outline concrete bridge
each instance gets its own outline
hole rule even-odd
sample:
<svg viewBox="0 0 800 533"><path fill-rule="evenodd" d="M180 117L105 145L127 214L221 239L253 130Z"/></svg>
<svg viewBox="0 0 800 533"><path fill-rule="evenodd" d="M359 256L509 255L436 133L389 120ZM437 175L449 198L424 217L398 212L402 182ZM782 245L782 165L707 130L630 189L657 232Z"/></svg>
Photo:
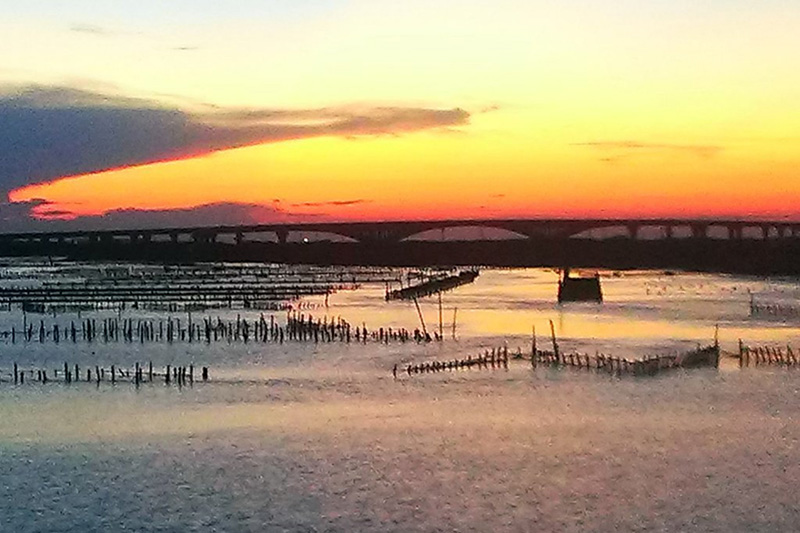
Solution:
<svg viewBox="0 0 800 533"><path fill-rule="evenodd" d="M444 230L452 228L490 228L508 231L520 237L532 239L564 239L590 237L593 230L615 230L614 235L633 239L717 239L740 240L795 239L800 238L800 222L732 220L728 219L465 219L409 221L291 223L153 229L87 230L56 232L0 233L0 246L18 243L117 243L183 242L204 243L227 242L239 244L246 242L256 234L269 234L277 243L287 243L302 234L315 233L331 234L364 244L397 243L432 230Z"/></svg>

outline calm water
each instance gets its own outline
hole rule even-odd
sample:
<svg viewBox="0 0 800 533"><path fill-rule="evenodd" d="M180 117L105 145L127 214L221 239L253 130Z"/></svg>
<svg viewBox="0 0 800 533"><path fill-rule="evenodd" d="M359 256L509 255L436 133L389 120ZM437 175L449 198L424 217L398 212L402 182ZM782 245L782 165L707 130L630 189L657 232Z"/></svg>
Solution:
<svg viewBox="0 0 800 533"><path fill-rule="evenodd" d="M391 379L393 364L460 357L501 345L529 350L533 325L543 346L552 319L563 349L631 357L680 351L711 342L718 324L723 350L735 351L739 337L752 344L800 344L798 323L749 317L750 292L760 301L787 304L797 299L797 282L693 274L627 273L603 277L606 304L555 306L555 273L542 270L483 271L475 283L444 295L444 342L426 345L202 344L0 344L0 369L7 376L0 388L0 531L686 531L796 531L800 526L796 489L800 474L800 372L776 367L740 370L727 358L720 369L677 372L647 379L618 378L577 370L530 369L527 363L512 361L508 370L466 371ZM57 368L64 363L128 365L150 360L157 365L191 363L211 366L212 381L181 389L159 385L27 385L15 387L7 382L8 369L15 361L35 367ZM419 327L414 304L383 302L383 284L331 296L328 308L310 311L373 327ZM421 304L429 330L438 328L438 308L434 299ZM23 321L16 312L0 312L0 331ZM458 308L456 340L451 339L454 308ZM166 316L126 310L125 316ZM234 310L210 314L236 316Z"/></svg>

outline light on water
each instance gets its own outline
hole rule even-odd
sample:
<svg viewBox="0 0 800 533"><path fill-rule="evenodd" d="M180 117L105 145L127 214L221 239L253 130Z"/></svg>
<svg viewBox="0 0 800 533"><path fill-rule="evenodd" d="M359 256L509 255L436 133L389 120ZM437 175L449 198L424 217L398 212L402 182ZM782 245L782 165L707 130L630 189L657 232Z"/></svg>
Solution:
<svg viewBox="0 0 800 533"><path fill-rule="evenodd" d="M475 282L443 294L443 342L335 343L137 343L0 341L0 531L610 531L614 530L793 531L800 527L794 491L799 474L800 373L795 369L778 366L739 369L733 354L740 338L753 345L800 345L799 319L750 315L750 300L788 304L795 298L796 282L704 274L643 272L603 273L604 304L555 305L556 273L543 270L483 270ZM547 347L552 319L563 350L636 358L680 352L711 343L718 324L723 355L720 369L675 370L655 377L614 376L594 370L530 366L529 360L511 360L508 367L407 375L406 364L457 359L507 345L510 352L530 353L532 325L542 347ZM9 368L16 362L28 368L59 368L65 361L82 367L152 361L156 365L207 365L212 379L181 388L158 381L135 386L131 383L9 383ZM384 301L385 284L375 283L333 295L305 297L306 312L372 328L420 328L414 303ZM439 330L437 298L420 301L428 331ZM208 310L212 317L257 319L262 310ZM16 310L0 312L0 331L21 327L22 314ZM125 309L121 316L166 318L167 312ZM89 313L98 318L118 315L114 309ZM285 311L264 311L283 323ZM53 320L48 316L29 314L24 320ZM78 316L57 315L62 322Z"/></svg>

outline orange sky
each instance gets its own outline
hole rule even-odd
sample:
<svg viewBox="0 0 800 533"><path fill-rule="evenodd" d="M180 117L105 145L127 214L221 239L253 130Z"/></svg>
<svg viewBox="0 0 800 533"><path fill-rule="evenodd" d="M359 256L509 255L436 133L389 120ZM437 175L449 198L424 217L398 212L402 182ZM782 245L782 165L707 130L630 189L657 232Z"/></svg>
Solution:
<svg viewBox="0 0 800 533"><path fill-rule="evenodd" d="M243 13L214 25L215 12L206 20L170 20L148 33L71 31L30 16L0 23L10 35L35 32L39 46L0 61L0 73L10 82L69 83L81 89L142 98L196 117L208 110L271 110L268 128L315 126L332 118L319 110L360 109L341 122L299 137L220 144L217 130L211 131L213 148L198 157L55 179L9 191L11 202L46 201L35 213L72 217L95 216L119 209L171 210L220 203L263 204L297 218L370 219L569 216L732 216L800 219L800 133L800 70L791 67L800 64L800 7L769 1L754 7L713 1L703 6L682 0L670 3L612 2L523 3L502 1L491 9L481 2L449 4L361 2L322 2L276 26L265 13ZM403 110L404 116L364 127L361 114L387 108ZM46 51L63 50L62 61L45 63ZM166 53L163 47L186 48L184 53ZM463 121L452 113L458 108L469 114ZM100 19L98 28L122 22Z"/></svg>

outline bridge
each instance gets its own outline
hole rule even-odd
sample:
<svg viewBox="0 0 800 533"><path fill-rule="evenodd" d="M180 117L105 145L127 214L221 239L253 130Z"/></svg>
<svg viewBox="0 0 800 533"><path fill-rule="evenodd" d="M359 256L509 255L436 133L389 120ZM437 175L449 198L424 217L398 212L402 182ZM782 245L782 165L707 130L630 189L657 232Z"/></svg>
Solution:
<svg viewBox="0 0 800 533"><path fill-rule="evenodd" d="M472 219L360 222L284 223L152 229L83 230L52 232L0 233L0 247L6 248L15 244L30 244L141 243L162 242L211 244L221 242L244 244L256 234L270 234L279 245L289 243L295 235L313 233L330 234L363 244L397 244L429 231L456 228L488 228L509 231L521 238L554 240L586 237L590 238L592 230L621 230L617 235L636 240L646 235L650 238L671 239L716 239L739 240L800 239L800 222L782 221L714 219L674 219Z"/></svg>

